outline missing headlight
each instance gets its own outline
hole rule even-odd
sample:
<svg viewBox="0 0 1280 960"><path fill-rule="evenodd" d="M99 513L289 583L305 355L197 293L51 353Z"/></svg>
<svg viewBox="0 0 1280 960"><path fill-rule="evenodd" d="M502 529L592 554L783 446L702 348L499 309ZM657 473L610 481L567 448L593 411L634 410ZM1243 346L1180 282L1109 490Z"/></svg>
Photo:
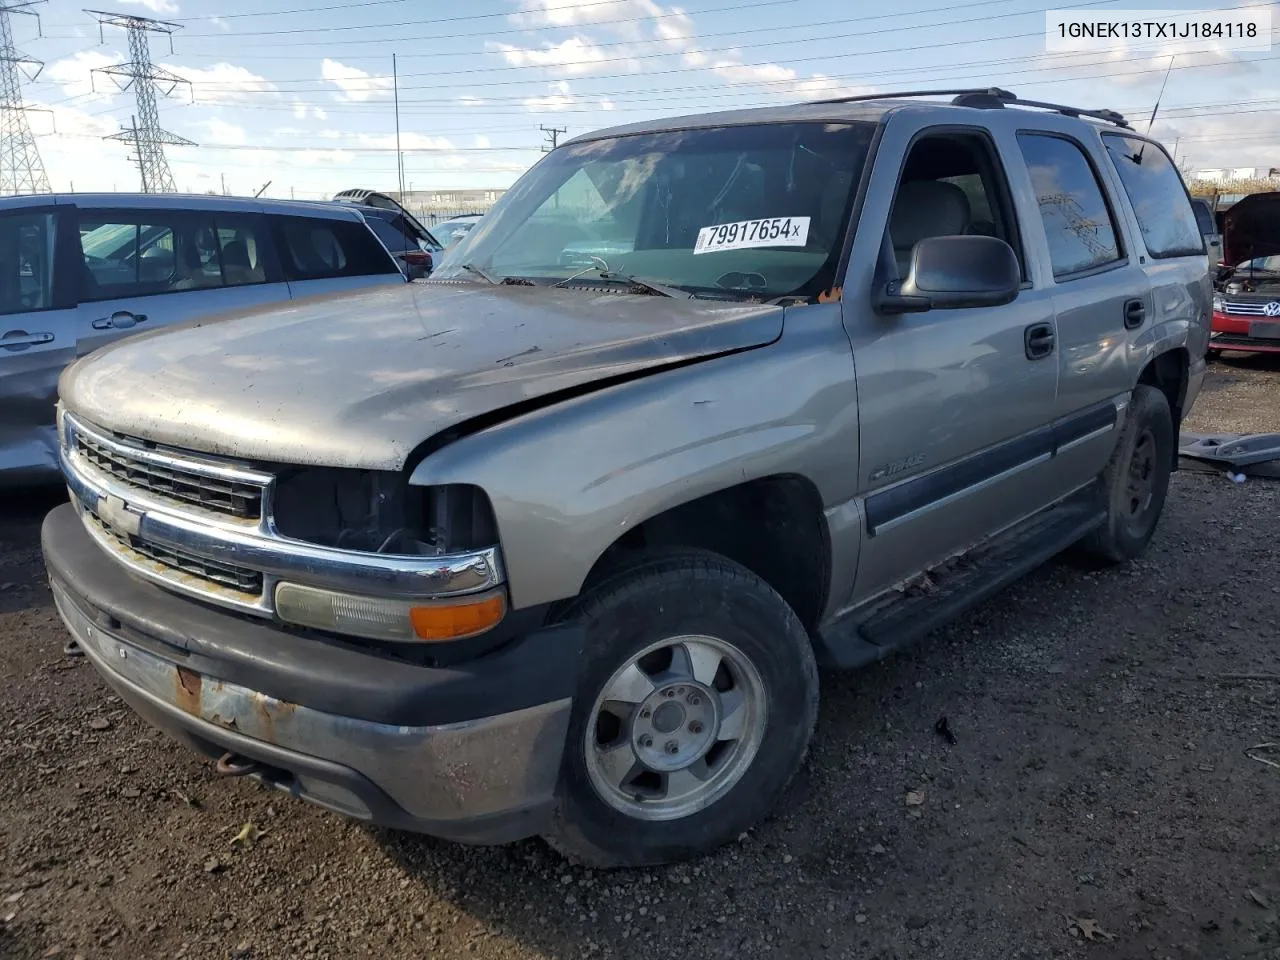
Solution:
<svg viewBox="0 0 1280 960"><path fill-rule="evenodd" d="M427 488L412 486L398 473L311 467L278 477L273 500L273 517L277 530L285 536L322 545L366 552L432 556L495 545L496 527L488 498L479 487L458 484Z"/></svg>

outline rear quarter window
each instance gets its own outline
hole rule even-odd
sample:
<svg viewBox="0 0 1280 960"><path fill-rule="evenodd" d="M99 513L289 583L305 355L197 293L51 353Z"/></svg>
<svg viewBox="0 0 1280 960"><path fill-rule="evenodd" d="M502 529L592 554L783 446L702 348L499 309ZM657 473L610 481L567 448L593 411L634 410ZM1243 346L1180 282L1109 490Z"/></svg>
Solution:
<svg viewBox="0 0 1280 960"><path fill-rule="evenodd" d="M400 269L367 226L363 222L341 219L284 216L276 218L282 248L282 259L288 279L303 280L401 273Z"/></svg>
<svg viewBox="0 0 1280 960"><path fill-rule="evenodd" d="M1181 178L1173 162L1158 144L1135 137L1108 133L1103 135L1103 141L1134 211L1148 254L1154 258L1166 258L1203 255L1205 251L1201 229Z"/></svg>

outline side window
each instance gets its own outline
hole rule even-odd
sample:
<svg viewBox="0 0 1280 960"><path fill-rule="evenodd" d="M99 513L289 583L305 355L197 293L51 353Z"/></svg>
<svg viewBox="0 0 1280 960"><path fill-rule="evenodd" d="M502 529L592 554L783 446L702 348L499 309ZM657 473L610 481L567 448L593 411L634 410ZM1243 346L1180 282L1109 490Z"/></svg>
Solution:
<svg viewBox="0 0 1280 960"><path fill-rule="evenodd" d="M1095 172L1086 154L1078 144L1054 135L1021 133L1018 137L1021 150L1030 172L1047 238L1054 278L1060 280L1122 259L1114 220Z"/></svg>
<svg viewBox="0 0 1280 960"><path fill-rule="evenodd" d="M152 295L218 287L222 285L221 256L213 217L209 214L140 211L120 214L83 213L80 218L79 235L83 259L82 300L89 301Z"/></svg>
<svg viewBox="0 0 1280 960"><path fill-rule="evenodd" d="M1134 137L1106 134L1103 141L1130 200L1148 253L1155 258L1165 258L1202 255L1205 251L1201 230L1180 175L1168 155L1157 144Z"/></svg>
<svg viewBox="0 0 1280 960"><path fill-rule="evenodd" d="M285 268L290 279L301 280L401 273L400 269L364 223L342 219L287 217L280 218Z"/></svg>
<svg viewBox="0 0 1280 960"><path fill-rule="evenodd" d="M228 215L217 214L215 218L217 245L217 255L221 264L223 281L226 286L249 285L268 282L267 261L269 244L264 232L264 223L259 217L232 214Z"/></svg>
<svg viewBox="0 0 1280 960"><path fill-rule="evenodd" d="M1211 234L1218 232L1210 207L1206 201L1193 198L1192 205L1198 229L1202 235Z"/></svg>
<svg viewBox="0 0 1280 960"><path fill-rule="evenodd" d="M52 276L55 259L55 216L51 213L25 213L19 212L0 217L0 316L48 309L53 306L53 289Z"/></svg>
<svg viewBox="0 0 1280 960"><path fill-rule="evenodd" d="M395 253L414 246L396 226L380 217L376 216L370 216L366 219L370 227L391 253Z"/></svg>
<svg viewBox="0 0 1280 960"><path fill-rule="evenodd" d="M982 135L948 133L923 136L914 142L908 154L894 201L889 226L899 277L907 276L915 244L924 239L952 235L983 235L999 238L1008 243L1022 261L1019 233L1011 207L1007 180L989 141Z"/></svg>

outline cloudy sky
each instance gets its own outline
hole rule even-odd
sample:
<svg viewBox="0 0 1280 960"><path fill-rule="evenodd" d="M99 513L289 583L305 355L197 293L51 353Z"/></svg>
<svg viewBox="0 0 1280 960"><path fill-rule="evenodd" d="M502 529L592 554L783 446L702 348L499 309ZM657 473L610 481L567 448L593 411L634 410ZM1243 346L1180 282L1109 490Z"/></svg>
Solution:
<svg viewBox="0 0 1280 960"><path fill-rule="evenodd" d="M171 169L181 190L252 193L271 180L266 196L320 198L349 187L396 188L392 53L396 55L406 183L416 189L505 186L539 156L543 125L577 133L643 118L867 91L998 84L1027 97L1112 107L1145 122L1172 62L1155 132L1195 169L1222 165L1280 167L1280 50L1239 53L1199 45L1046 54L1044 10L1063 6L1028 0L901 0L896 4L858 0L636 0L475 0L465 5L432 0L224 0L216 17L192 0L101 0L109 10L162 18L179 26L172 36L150 35L154 62L188 81L159 104L163 127L200 145L168 148ZM111 76L92 71L129 61L125 31L99 25L77 2L53 0L40 6L43 37L31 17L13 17L14 36L22 51L45 62L43 73L24 88L28 104L53 111L30 116L54 190L137 190L138 176L124 144L101 141L131 121L134 92L118 90ZM1187 7L1141 0L1093 0L1068 6L1099 11ZM1225 3L1220 6L1270 7L1280 29L1279 5Z"/></svg>

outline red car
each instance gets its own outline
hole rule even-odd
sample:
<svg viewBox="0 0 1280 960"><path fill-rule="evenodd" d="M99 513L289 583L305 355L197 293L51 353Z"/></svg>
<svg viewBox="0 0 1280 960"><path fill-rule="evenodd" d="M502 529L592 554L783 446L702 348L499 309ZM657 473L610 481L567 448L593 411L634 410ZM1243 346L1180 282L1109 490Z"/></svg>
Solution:
<svg viewBox="0 0 1280 960"><path fill-rule="evenodd" d="M1242 199L1222 215L1223 262L1215 288L1209 356L1214 358L1224 350L1280 353L1280 191L1250 195Z"/></svg>

